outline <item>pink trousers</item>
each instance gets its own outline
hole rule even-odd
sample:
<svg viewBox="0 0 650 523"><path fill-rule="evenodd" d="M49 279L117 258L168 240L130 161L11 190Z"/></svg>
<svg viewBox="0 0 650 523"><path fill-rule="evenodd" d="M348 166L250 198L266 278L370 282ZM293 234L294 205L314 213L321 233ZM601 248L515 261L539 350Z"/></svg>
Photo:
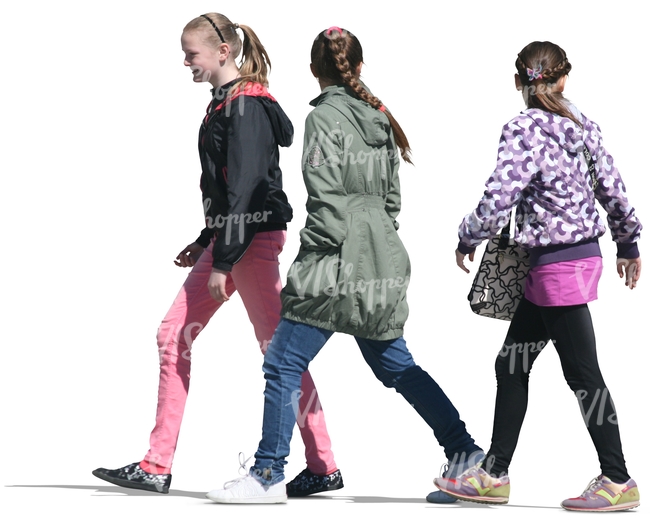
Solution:
<svg viewBox="0 0 650 523"><path fill-rule="evenodd" d="M157 336L160 360L160 372L156 423L150 437L150 449L141 463L142 468L151 473L163 474L170 473L189 388L192 343L222 304L215 301L208 291L207 284L212 268L212 244L201 256L190 272L179 293L161 324ZM286 231L259 232L240 261L234 265L227 281L227 292L229 296L238 290L252 324L261 349L264 354L280 319L281 304L280 299L281 283L278 258L286 238ZM302 376L299 420L304 420L299 425L305 447L307 466L313 473L321 475L329 474L337 470L323 413L312 378L307 370Z"/></svg>

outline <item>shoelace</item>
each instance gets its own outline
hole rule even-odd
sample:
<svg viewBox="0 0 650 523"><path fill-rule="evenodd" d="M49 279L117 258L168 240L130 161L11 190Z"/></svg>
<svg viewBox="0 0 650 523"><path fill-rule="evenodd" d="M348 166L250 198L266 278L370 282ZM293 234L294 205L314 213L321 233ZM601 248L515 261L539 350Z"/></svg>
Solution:
<svg viewBox="0 0 650 523"><path fill-rule="evenodd" d="M449 467L448 462L446 462L441 465L441 466L439 474L439 477L444 478L446 478L445 474L446 474L449 469Z"/></svg>
<svg viewBox="0 0 650 523"><path fill-rule="evenodd" d="M602 478L600 477L596 477L592 479L583 492L581 496L582 497L588 494L592 493L600 487Z"/></svg>
<svg viewBox="0 0 650 523"><path fill-rule="evenodd" d="M475 478L479 481L480 484L484 484L481 478L479 473L480 467L479 465L475 465L462 472L463 477L464 476L471 476Z"/></svg>
<svg viewBox="0 0 650 523"><path fill-rule="evenodd" d="M468 468L463 470L457 469L456 475L459 476L465 472L474 471L478 471L482 463L480 462ZM449 477L446 475L450 469L449 462L446 462L441 465L439 477L445 478Z"/></svg>
<svg viewBox="0 0 650 523"><path fill-rule="evenodd" d="M467 469L458 475L457 477L462 477L463 481L466 482L468 477L474 477L482 486L483 482L479 474L480 466L477 464ZM447 476L443 475L448 472L449 468L448 463L442 465L440 472L441 472L441 477L445 478ZM460 489L462 485L459 483L454 487ZM449 488L455 488L450 486Z"/></svg>
<svg viewBox="0 0 650 523"><path fill-rule="evenodd" d="M480 468L480 464L477 464L464 470L458 472L458 476L463 475L471 474L473 476L478 478L478 471ZM443 463L440 469L440 477L447 478L446 475L450 468L448 462Z"/></svg>
<svg viewBox="0 0 650 523"><path fill-rule="evenodd" d="M248 472L246 468L246 463L250 460L252 456L247 457L249 458L244 459L245 457L244 453L240 452L238 456L239 462L239 471L240 477L226 482L224 485L224 490L232 487L238 483L244 480L248 477Z"/></svg>

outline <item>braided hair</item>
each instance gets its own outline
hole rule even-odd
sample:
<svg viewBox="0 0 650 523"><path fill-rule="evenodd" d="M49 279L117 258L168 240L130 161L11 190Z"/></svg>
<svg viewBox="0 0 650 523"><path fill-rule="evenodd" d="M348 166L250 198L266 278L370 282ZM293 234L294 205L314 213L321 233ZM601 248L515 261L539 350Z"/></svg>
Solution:
<svg viewBox="0 0 650 523"><path fill-rule="evenodd" d="M569 118L582 127L582 123L574 116L561 92L555 90L554 85L571 71L572 67L563 49L554 43L546 41L536 41L527 45L518 55L515 64L523 88L524 100L529 108L537 108Z"/></svg>
<svg viewBox="0 0 650 523"><path fill-rule="evenodd" d="M311 51L311 60L314 72L317 77L337 83L343 83L349 87L357 97L367 103L372 107L385 113L389 121L397 145L404 161L413 164L410 157L411 151L409 142L399 124L378 98L374 96L366 90L356 75L357 68L363 61L363 54L360 42L353 34L346 30L337 27L333 27L320 33L314 41Z"/></svg>

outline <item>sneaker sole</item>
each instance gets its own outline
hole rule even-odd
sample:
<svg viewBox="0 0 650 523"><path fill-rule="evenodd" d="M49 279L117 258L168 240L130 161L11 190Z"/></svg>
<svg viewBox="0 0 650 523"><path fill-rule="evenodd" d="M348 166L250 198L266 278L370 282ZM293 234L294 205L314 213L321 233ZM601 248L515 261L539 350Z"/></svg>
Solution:
<svg viewBox="0 0 650 523"><path fill-rule="evenodd" d="M504 497L473 496L466 496L441 487L441 486L436 484L440 491L445 493L452 497L462 501L466 501L471 502L482 504L507 504L510 498Z"/></svg>
<svg viewBox="0 0 650 523"><path fill-rule="evenodd" d="M287 492L287 496L295 498L300 497L305 497L310 495L324 492L328 492L338 490L343 488L345 486L341 483L340 485L329 487L322 488L320 489L307 492L301 492L291 493Z"/></svg>
<svg viewBox="0 0 650 523"><path fill-rule="evenodd" d="M168 494L169 490L169 487L164 487L160 490L153 485L142 484L140 483L132 482L128 480L123 480L119 478L114 478L97 471L93 471L92 473L94 476L107 482L121 487L148 491L157 493Z"/></svg>
<svg viewBox="0 0 650 523"><path fill-rule="evenodd" d="M442 491L434 491L429 494L425 498L427 502L435 504L451 504L455 503L459 500Z"/></svg>
<svg viewBox="0 0 650 523"><path fill-rule="evenodd" d="M632 502L624 504L611 506L612 507L598 508L586 508L568 507L561 504L561 508L569 511L588 512L605 512L620 511L624 511L636 508L640 505L640 502Z"/></svg>
<svg viewBox="0 0 650 523"><path fill-rule="evenodd" d="M206 493L206 497L212 501L217 503L232 504L272 504L287 503L287 496L260 497L256 498L221 498L214 496L210 496Z"/></svg>

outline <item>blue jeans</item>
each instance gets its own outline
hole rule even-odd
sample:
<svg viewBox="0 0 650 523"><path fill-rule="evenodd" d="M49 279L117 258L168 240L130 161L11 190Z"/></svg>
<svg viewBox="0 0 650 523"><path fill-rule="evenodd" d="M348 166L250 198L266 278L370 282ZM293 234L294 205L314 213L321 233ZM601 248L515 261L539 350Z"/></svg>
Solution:
<svg viewBox="0 0 650 523"><path fill-rule="evenodd" d="M290 443L294 425L301 414L298 408L300 396L301 375L331 336L332 331L285 319L281 319L265 356L263 368L266 380L262 438L255 456L256 460L251 472L264 484L274 484L284 480L284 466L290 450ZM464 461L473 453L481 450L468 433L454 406L436 382L414 362L403 338L381 341L355 338L364 358L379 380L387 387L395 388L414 408L430 427L449 460Z"/></svg>

